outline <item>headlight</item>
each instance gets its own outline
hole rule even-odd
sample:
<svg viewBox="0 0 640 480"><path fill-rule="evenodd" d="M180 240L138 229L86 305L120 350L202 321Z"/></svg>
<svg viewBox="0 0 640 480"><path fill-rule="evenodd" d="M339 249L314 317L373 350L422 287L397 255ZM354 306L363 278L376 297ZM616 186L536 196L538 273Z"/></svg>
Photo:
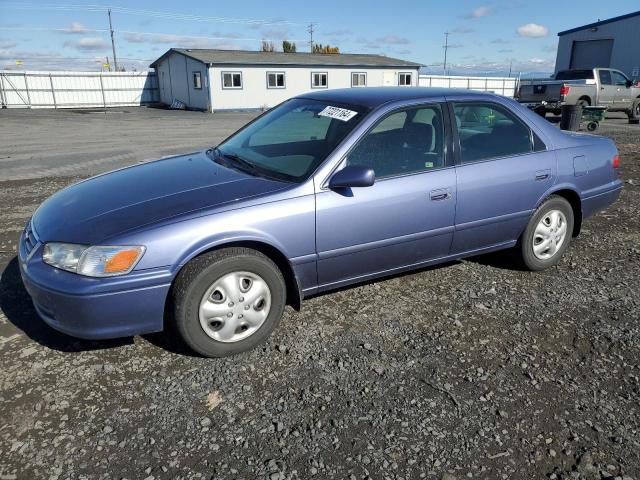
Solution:
<svg viewBox="0 0 640 480"><path fill-rule="evenodd" d="M145 252L145 246L90 246L62 243L47 243L44 248L43 255L43 261L51 266L82 275L93 277L106 277L127 274L133 269Z"/></svg>

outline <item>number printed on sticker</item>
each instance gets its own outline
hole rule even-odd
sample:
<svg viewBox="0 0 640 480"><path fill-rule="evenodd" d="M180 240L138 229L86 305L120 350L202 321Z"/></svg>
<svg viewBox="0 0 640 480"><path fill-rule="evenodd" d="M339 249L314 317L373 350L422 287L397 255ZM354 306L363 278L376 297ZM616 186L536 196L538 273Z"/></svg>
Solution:
<svg viewBox="0 0 640 480"><path fill-rule="evenodd" d="M348 121L356 115L357 115L357 112L346 109L333 106L326 106L322 111L318 113L318 115L332 118L346 122Z"/></svg>

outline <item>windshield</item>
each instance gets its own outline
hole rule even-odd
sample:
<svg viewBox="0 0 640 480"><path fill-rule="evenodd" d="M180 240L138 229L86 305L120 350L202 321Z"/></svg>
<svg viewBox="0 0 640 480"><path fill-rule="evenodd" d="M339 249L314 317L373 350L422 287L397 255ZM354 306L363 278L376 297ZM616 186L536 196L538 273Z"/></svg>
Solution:
<svg viewBox="0 0 640 480"><path fill-rule="evenodd" d="M219 145L216 151L220 162L256 175L268 176L290 181L301 181L310 175L361 120L365 115L366 109L360 106L346 105L314 100L297 98L290 100L271 110Z"/></svg>
<svg viewBox="0 0 640 480"><path fill-rule="evenodd" d="M565 71L560 71L556 74L555 79L558 80L573 80L590 79L594 78L593 74L593 70L563 70Z"/></svg>

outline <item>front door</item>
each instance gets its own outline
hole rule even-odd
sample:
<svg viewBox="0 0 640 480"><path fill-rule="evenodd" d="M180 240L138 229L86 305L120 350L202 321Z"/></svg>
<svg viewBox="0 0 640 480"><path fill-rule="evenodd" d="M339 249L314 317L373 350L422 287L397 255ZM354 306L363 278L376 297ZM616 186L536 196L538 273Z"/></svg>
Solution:
<svg viewBox="0 0 640 480"><path fill-rule="evenodd" d="M512 112L503 106L487 102L461 102L453 104L459 142L460 161L457 167L457 201L454 238L451 252L456 254L472 252L494 247L504 246L516 240L524 229L539 200L553 183L556 176L556 159L553 151L547 151L541 140Z"/></svg>
<svg viewBox="0 0 640 480"><path fill-rule="evenodd" d="M611 71L612 82L616 88L616 96L614 102L615 109L622 108L620 109L630 108L633 101L631 90L629 84L629 80L621 72Z"/></svg>
<svg viewBox="0 0 640 480"><path fill-rule="evenodd" d="M440 104L432 104L398 110L386 115L369 130L345 158L343 165L363 165L373 168L377 179L373 186L340 190L323 190L316 194L316 242L318 257L318 282L322 290L381 274L392 272L448 255L451 243L456 199L455 170L446 157L445 112Z"/></svg>

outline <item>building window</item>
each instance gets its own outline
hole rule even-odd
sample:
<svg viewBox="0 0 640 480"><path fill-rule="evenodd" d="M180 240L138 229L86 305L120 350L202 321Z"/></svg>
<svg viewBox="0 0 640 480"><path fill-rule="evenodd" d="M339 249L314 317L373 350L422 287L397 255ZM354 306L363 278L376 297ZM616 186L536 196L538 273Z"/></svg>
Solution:
<svg viewBox="0 0 640 480"><path fill-rule="evenodd" d="M285 72L267 72L267 89L281 89L285 88Z"/></svg>
<svg viewBox="0 0 640 480"><path fill-rule="evenodd" d="M222 77L223 81L222 88L225 89L242 89L242 72L222 72Z"/></svg>
<svg viewBox="0 0 640 480"><path fill-rule="evenodd" d="M367 74L363 72L352 72L351 77L351 83L352 87L365 87L366 85Z"/></svg>
<svg viewBox="0 0 640 480"><path fill-rule="evenodd" d="M197 71L193 73L193 88L196 89L202 89L201 72Z"/></svg>
<svg viewBox="0 0 640 480"><path fill-rule="evenodd" d="M412 84L412 73L408 72L400 72L398 75L398 85L401 86L411 86Z"/></svg>
<svg viewBox="0 0 640 480"><path fill-rule="evenodd" d="M311 85L312 88L328 88L328 72L312 72L311 77L312 78Z"/></svg>

